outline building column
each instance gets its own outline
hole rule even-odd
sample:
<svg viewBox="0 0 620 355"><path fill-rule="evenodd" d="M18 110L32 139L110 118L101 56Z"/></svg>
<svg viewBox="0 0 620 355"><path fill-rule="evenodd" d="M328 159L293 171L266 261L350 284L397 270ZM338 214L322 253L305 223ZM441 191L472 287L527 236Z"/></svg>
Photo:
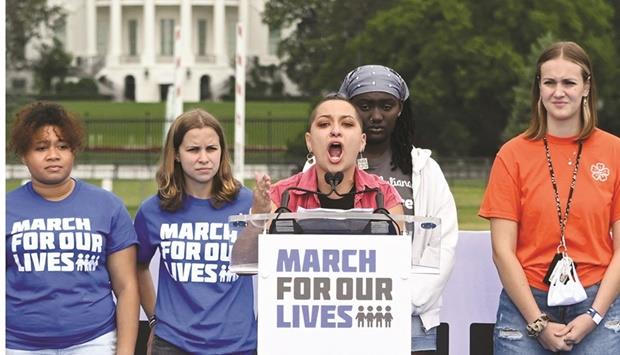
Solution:
<svg viewBox="0 0 620 355"><path fill-rule="evenodd" d="M142 46L141 65L147 69L155 63L155 53L156 45L155 40L156 36L155 31L155 7L154 0L144 0L143 11L143 25Z"/></svg>
<svg viewBox="0 0 620 355"><path fill-rule="evenodd" d="M215 0L214 9L214 25L213 32L215 37L214 40L214 53L216 57L216 64L221 65L226 65L228 61L226 49L226 37L225 14L225 7L224 0Z"/></svg>
<svg viewBox="0 0 620 355"><path fill-rule="evenodd" d="M110 5L110 39L109 52L107 60L107 65L110 66L118 65L120 62L120 57L122 53L122 6L120 0L111 0Z"/></svg>
<svg viewBox="0 0 620 355"><path fill-rule="evenodd" d="M180 16L181 38L181 49L183 61L183 66L185 67L193 65L194 61L194 56L192 36L193 21L192 18L192 7L191 0L182 0L180 7Z"/></svg>
<svg viewBox="0 0 620 355"><path fill-rule="evenodd" d="M96 28L97 24L96 7L95 0L87 0L86 3L86 42L86 54L88 58L89 63L93 63L92 62L97 53L97 37Z"/></svg>

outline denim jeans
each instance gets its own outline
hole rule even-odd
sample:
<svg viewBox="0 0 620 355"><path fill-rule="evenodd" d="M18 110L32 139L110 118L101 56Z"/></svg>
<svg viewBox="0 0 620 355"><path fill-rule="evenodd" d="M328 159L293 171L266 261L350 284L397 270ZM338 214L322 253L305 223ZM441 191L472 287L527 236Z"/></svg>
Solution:
<svg viewBox="0 0 620 355"><path fill-rule="evenodd" d="M527 336L526 327L527 323L517 308L503 289L500 298L493 338L494 342L494 354L498 355L507 354L553 354L552 352L545 350L536 338ZM570 354L620 354L620 301L618 297L611 305L605 316L598 326L583 339L579 344L575 344ZM547 307L547 292L532 288L531 289L536 302L541 311L545 313L556 322L566 324L578 316L586 312L593 302L599 287L596 285L586 288L587 299L575 305Z"/></svg>
<svg viewBox="0 0 620 355"><path fill-rule="evenodd" d="M420 316L416 315L411 315L411 351L414 352L419 351L423 351L436 350L437 327L426 330L423 326Z"/></svg>
<svg viewBox="0 0 620 355"><path fill-rule="evenodd" d="M152 351L151 355L189 355L189 353L169 342L155 335L153 340L152 347ZM252 350L250 351L233 353L227 355L256 355L256 350Z"/></svg>
<svg viewBox="0 0 620 355"><path fill-rule="evenodd" d="M114 330L87 342L62 349L22 350L6 349L6 354L9 355L85 355L116 355L116 347L117 339L116 330Z"/></svg>

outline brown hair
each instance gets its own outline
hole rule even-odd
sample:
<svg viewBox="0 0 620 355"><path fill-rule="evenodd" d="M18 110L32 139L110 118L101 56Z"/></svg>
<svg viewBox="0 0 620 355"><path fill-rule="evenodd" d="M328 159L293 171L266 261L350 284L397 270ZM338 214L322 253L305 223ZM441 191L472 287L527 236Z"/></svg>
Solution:
<svg viewBox="0 0 620 355"><path fill-rule="evenodd" d="M14 152L17 156L23 156L31 149L33 140L39 129L45 126L52 126L58 128L57 134L64 142L68 144L71 150L74 154L83 148L85 135L83 125L76 115L67 112L62 106L55 103L47 102L35 102L20 109L13 121L9 145L9 149Z"/></svg>
<svg viewBox="0 0 620 355"><path fill-rule="evenodd" d="M224 203L232 201L237 196L242 184L232 176L231 160L227 148L223 128L216 118L204 110L194 109L180 115L172 124L168 132L156 176L158 187L158 195L160 199L160 207L167 211L174 212L181 208L186 194L184 174L181 164L175 158L185 135L191 129L208 127L213 129L218 136L221 149L221 158L217 173L213 178L211 204L216 208L220 208Z"/></svg>
<svg viewBox="0 0 620 355"><path fill-rule="evenodd" d="M318 108L324 103L328 101L342 101L346 102L351 105L355 112L355 117L359 123L363 131L363 122L355 106L351 103L347 97L341 94L337 93L331 93L324 96L314 107L309 117L308 123L307 132L311 132L310 131L312 124L316 118Z"/></svg>
<svg viewBox="0 0 620 355"><path fill-rule="evenodd" d="M582 100L581 117L582 127L577 140L583 140L588 138L597 125L597 93L590 59L584 49L574 42L556 42L544 50L537 62L536 71L531 90L531 118L529 126L523 134L529 139L535 140L543 138L547 130L547 112L540 100L540 92L541 66L546 62L557 58L561 58L576 64L582 69L582 78L584 83L589 81L590 85L588 97L586 106Z"/></svg>

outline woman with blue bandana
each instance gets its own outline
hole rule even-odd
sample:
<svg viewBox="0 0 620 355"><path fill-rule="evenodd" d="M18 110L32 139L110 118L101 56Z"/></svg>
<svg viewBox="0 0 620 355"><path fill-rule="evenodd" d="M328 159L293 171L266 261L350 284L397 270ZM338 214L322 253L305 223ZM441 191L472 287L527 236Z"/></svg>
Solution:
<svg viewBox="0 0 620 355"><path fill-rule="evenodd" d="M338 92L348 97L357 109L363 121L367 142L364 153L366 158L360 157L361 165L367 165L366 171L380 176L394 186L404 200L404 214L437 217L441 218L441 248L438 273L424 273L424 266L412 265L411 277L412 307L412 354L430 354L436 350L436 328L440 322L440 309L442 302L442 294L453 267L458 234L456 206L446 180L438 164L431 157L431 151L414 147L413 143L414 129L409 97L409 90L405 82L397 72L387 67L379 65L366 65L357 68L347 74Z"/></svg>

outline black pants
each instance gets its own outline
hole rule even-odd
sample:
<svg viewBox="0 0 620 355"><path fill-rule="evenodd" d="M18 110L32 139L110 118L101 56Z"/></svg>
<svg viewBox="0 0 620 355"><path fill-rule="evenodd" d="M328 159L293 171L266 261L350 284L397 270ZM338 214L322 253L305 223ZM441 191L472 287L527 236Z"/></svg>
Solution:
<svg viewBox="0 0 620 355"><path fill-rule="evenodd" d="M157 336L154 336L152 347L152 355L189 355L189 353L165 340ZM252 354L256 355L256 351L239 352L228 354L229 355L245 355Z"/></svg>

